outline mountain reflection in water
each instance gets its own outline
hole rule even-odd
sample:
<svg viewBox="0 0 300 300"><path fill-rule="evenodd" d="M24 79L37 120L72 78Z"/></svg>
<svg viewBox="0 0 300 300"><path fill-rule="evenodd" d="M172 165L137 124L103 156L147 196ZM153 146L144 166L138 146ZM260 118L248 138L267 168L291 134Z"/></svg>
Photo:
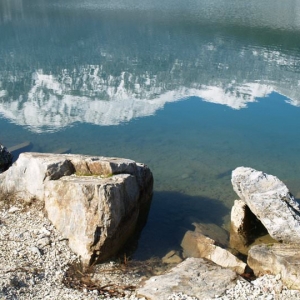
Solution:
<svg viewBox="0 0 300 300"><path fill-rule="evenodd" d="M155 254L180 244L180 237L189 226L191 218L226 226L228 222L228 213L235 196L230 185L230 170L242 164L274 174L289 183L293 192L300 194L297 154L300 148L299 132L300 80L300 0L292 0L288 4L279 0L248 1L244 0L197 1L191 0L139 0L119 1L87 0L83 1L67 0L1 0L0 6L0 111L1 141L9 146L28 140L32 141L34 151L52 151L56 148L71 147L73 151L86 154L128 157L149 164L155 178L155 193L148 223L141 237L144 248L149 246L150 252ZM150 241L164 240L163 249L156 250Z"/></svg>

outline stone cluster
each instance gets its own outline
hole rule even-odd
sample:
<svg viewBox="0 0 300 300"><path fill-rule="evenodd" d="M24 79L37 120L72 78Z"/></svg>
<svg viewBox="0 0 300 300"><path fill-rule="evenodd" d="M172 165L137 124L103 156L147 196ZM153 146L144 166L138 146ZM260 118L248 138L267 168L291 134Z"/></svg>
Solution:
<svg viewBox="0 0 300 300"><path fill-rule="evenodd" d="M68 242L55 228L48 219L44 217L40 205L33 204L29 206L18 203L10 207L0 207L0 299L41 300L63 299L82 300L110 299L110 293L102 295L95 290L81 288L81 289L68 288L64 283L68 271L71 265L80 265L80 258L68 247ZM99 276L100 286L111 285L118 286L135 285L139 284L141 277L136 276L133 272L128 272L124 274L116 276L109 276L109 272L113 267L110 261L108 263L101 265L99 273L103 270L103 275ZM128 291L123 297L114 297L114 299L125 300L133 300L138 299L134 291ZM4 204L1 200L0 204Z"/></svg>
<svg viewBox="0 0 300 300"><path fill-rule="evenodd" d="M145 286L138 291L149 299L166 299L167 293L174 292L176 296L183 292L183 299L189 299L194 296L207 299L300 299L300 292L291 289L300 289L299 253L300 219L300 210L298 201L294 198L285 185L277 177L249 168L239 167L232 172L232 180L233 188L241 199L235 200L231 213L231 227L229 239L229 245L232 249L228 249L228 236L224 230L212 224L192 223L195 227L194 231L187 231L181 243L184 257L193 257L193 266L198 265L195 269L191 265L184 267L191 258L187 259L169 273L147 281ZM249 266L259 278L250 282L236 275L221 291L217 292L219 283L218 276L208 275L201 268L212 263L211 270L217 266L232 270L234 274L240 274L245 277L250 276ZM205 292L205 288L195 292L191 286L186 287L186 277L193 281L195 277L202 281L212 278L215 289L210 287L209 291L215 291L214 295ZM232 254L238 253L248 256L247 264ZM203 257L207 261L198 261ZM256 245L250 247L254 241ZM198 282L196 286L201 286Z"/></svg>
<svg viewBox="0 0 300 300"><path fill-rule="evenodd" d="M101 299L187 300L208 299L230 300L237 299L300 299L300 273L298 269L300 232L300 206L283 183L275 177L249 168L240 167L232 172L232 184L240 199L235 201L232 209L230 237L224 229L212 224L192 223L195 227L194 231L187 231L182 241L182 257L179 251L169 251L162 260L166 264L177 265L168 271L148 279L134 271L109 273L115 263L110 262L99 265L93 276L95 283L107 286L136 286L136 289L130 289L120 297L114 297L109 293L98 293L99 289L94 284L92 289L82 287L79 291L63 285L73 264L82 264L86 268L92 263L106 260L117 252L138 227L142 225L149 208L152 193L153 179L150 170L144 165L126 159L72 155L63 155L32 153L22 153L15 164L0 175L1 196L0 201L0 283L0 298L9 299ZM244 280L249 274L249 266L259 278L253 281ZM247 263L234 256L237 252L248 256ZM261 239L262 234L267 234L268 239ZM228 249L228 241L235 250ZM257 239L264 242L257 245ZM256 245L250 246L254 240Z"/></svg>
<svg viewBox="0 0 300 300"><path fill-rule="evenodd" d="M299 253L300 247L300 204L293 196L288 189L285 184L276 177L251 168L239 167L232 172L232 180L233 188L241 200L235 201L231 217L231 246L236 249L248 255L247 262L257 276L268 274L280 275L282 280L289 288L300 289ZM268 240L263 243L249 247L254 240L259 238L263 234L269 235Z"/></svg>

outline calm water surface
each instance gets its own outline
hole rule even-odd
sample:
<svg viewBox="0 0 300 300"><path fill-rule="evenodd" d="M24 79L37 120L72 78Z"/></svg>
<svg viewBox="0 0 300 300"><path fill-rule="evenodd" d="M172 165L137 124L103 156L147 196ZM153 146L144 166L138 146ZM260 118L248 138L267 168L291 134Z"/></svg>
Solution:
<svg viewBox="0 0 300 300"><path fill-rule="evenodd" d="M217 224L227 229L230 209L236 196L232 190L230 179L230 171L240 165L248 166L276 175L285 182L296 196L300 198L300 75L300 1L262 0L258 1L230 0L159 0L129 0L125 1L75 0L60 1L32 0L0 0L0 139L7 147L29 140L34 144L32 151L51 152L63 147L70 147L73 153L126 157L148 164L155 176L155 192L148 222L142 233L135 258L144 259L154 255L162 256L172 249L178 249L185 230L192 229L194 221Z"/></svg>

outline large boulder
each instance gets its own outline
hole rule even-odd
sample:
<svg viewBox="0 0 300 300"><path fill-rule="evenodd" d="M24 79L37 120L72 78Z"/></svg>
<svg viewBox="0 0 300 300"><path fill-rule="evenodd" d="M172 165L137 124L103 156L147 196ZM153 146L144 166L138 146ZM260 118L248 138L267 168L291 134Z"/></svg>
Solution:
<svg viewBox="0 0 300 300"><path fill-rule="evenodd" d="M231 270L220 267L213 263L200 258L188 258L165 274L163 275L151 277L150 279L145 282L144 286L137 290L138 295L143 296L150 300L162 300L169 299L170 295L181 293L191 297L197 297L197 299L211 299L221 295L228 289L234 287L237 278L237 274Z"/></svg>
<svg viewBox="0 0 300 300"><path fill-rule="evenodd" d="M9 192L13 192L25 201L37 200L45 203L45 212L50 220L62 234L65 238L69 239L69 245L74 252L80 255L84 264L89 264L101 261L117 253L132 234L143 217L147 214L152 196L153 180L152 174L147 166L127 159L85 156L81 155L28 153L23 153L8 171L0 175L0 189Z"/></svg>
<svg viewBox="0 0 300 300"><path fill-rule="evenodd" d="M248 253L248 264L254 271L255 275L259 276L265 274L269 274L280 275L282 280L286 285L288 287L292 289L300 289L300 277L299 262L300 258L299 245L297 244L280 244L277 243L265 245L265 244L260 245L256 245L251 248Z"/></svg>
<svg viewBox="0 0 300 300"><path fill-rule="evenodd" d="M300 206L299 204L289 191L285 184L276 177L251 168L239 167L232 172L232 183L234 191L237 193L241 200L243 200L252 212L262 223L272 238L278 241L300 243Z"/></svg>
<svg viewBox="0 0 300 300"><path fill-rule="evenodd" d="M12 164L13 158L12 154L8 151L6 147L1 144L0 145L0 173L1 173L7 170L11 165Z"/></svg>

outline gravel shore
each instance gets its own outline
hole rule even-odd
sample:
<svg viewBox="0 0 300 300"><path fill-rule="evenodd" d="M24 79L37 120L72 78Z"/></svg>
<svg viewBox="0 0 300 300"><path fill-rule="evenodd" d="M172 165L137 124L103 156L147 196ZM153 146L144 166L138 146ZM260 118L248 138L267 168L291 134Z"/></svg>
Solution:
<svg viewBox="0 0 300 300"><path fill-rule="evenodd" d="M43 216L42 207L32 206L15 205L8 207L2 207L0 213L0 299L79 299L132 299L146 299L135 294L135 287L152 274L147 272L147 263L142 263L134 267L127 268L125 263L110 262L96 266L89 272L84 272L81 267L79 259L69 248L66 240L61 236L50 222ZM265 275L250 283L244 279L239 280L233 289L227 290L223 296L216 295L215 299L223 300L238 299L300 299L300 292L288 290L282 283L279 276ZM168 300L193 300L198 299L178 292L178 294L169 295Z"/></svg>

